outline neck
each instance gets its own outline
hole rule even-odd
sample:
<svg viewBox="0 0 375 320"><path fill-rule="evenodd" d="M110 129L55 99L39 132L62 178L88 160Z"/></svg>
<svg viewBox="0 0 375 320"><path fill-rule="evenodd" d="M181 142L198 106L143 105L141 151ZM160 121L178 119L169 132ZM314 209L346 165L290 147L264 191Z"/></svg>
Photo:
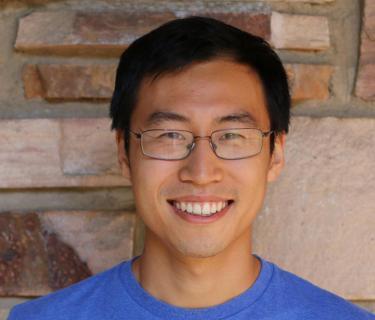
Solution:
<svg viewBox="0 0 375 320"><path fill-rule="evenodd" d="M188 308L203 308L221 304L239 295L253 285L260 271L260 262L251 253L251 232L248 231L233 244L215 256L203 258L187 257L170 250L160 243L148 230L145 239L145 247L143 255L133 263L133 272L137 280L144 289L156 298L172 305Z"/></svg>

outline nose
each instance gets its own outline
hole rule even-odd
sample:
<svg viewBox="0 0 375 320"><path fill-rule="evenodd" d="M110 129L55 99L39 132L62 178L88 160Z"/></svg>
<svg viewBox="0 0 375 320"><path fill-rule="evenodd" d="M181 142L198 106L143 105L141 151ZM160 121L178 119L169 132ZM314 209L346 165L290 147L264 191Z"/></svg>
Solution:
<svg viewBox="0 0 375 320"><path fill-rule="evenodd" d="M198 185L204 185L221 181L223 178L223 160L219 159L214 153L211 147L209 138L205 137L201 137L195 140L195 145L193 149L188 157L182 161L183 164L179 172L179 177L182 182L187 182L192 183Z"/></svg>

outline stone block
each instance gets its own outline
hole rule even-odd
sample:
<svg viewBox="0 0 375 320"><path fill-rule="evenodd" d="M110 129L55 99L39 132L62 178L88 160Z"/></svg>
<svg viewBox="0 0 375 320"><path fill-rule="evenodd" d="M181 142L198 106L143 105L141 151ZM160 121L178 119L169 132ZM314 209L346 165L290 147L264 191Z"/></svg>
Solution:
<svg viewBox="0 0 375 320"><path fill-rule="evenodd" d="M355 90L355 95L365 100L375 100L375 87L374 83L375 75L375 24L374 20L375 16L375 1L365 1L364 12L362 24L361 41L360 53L359 66L356 85Z"/></svg>
<svg viewBox="0 0 375 320"><path fill-rule="evenodd" d="M109 120L104 118L98 119L75 119L61 120L63 138L61 146L62 168L65 175L119 175L121 174L118 162L115 142L114 133L110 131L110 124Z"/></svg>
<svg viewBox="0 0 375 320"><path fill-rule="evenodd" d="M326 65L297 64L288 64L285 66L288 75L289 83L291 89L292 99L296 103L308 100L327 100L330 95L329 91L330 81L333 71L333 67Z"/></svg>
<svg viewBox="0 0 375 320"><path fill-rule="evenodd" d="M90 12L60 11L50 12L46 11L44 12L34 12L20 19L18 31L15 46L17 50L37 53L70 54L76 55L80 53L87 54L101 54L118 56L134 40L140 36L167 21L176 18L174 14L169 12L155 13L149 13L110 12Z"/></svg>
<svg viewBox="0 0 375 320"><path fill-rule="evenodd" d="M231 13L227 12L223 13L215 12L208 12L203 14L204 16L208 16L222 21L226 23L234 26L245 31L261 37L268 40L270 37L270 15L262 13ZM202 13L199 14L202 15Z"/></svg>
<svg viewBox="0 0 375 320"><path fill-rule="evenodd" d="M356 86L356 90L355 92L357 96L365 100L375 100L375 62L372 64L365 64L360 66L359 69Z"/></svg>
<svg viewBox="0 0 375 320"><path fill-rule="evenodd" d="M7 296L35 296L44 295L52 291L65 287L82 280L93 274L103 271L131 257L133 252L133 244L135 215L127 212L116 212L57 211L53 212L11 213L0 213L0 295Z"/></svg>
<svg viewBox="0 0 375 320"><path fill-rule="evenodd" d="M336 0L286 0L286 2L295 3L305 3L318 4L322 4L331 3L335 1ZM274 0L276 1L278 0Z"/></svg>
<svg viewBox="0 0 375 320"><path fill-rule="evenodd" d="M77 65L55 64L41 64L37 65L26 65L23 76L26 98L42 97L48 100L61 100L104 99L108 100L111 96L113 92L115 79L116 65Z"/></svg>
<svg viewBox="0 0 375 320"><path fill-rule="evenodd" d="M298 15L273 12L271 18L271 42L276 49L310 50L319 51L328 49L330 45L330 37L327 17L321 16Z"/></svg>
<svg viewBox="0 0 375 320"><path fill-rule="evenodd" d="M162 24L177 17L173 12L152 13L148 12L116 12L112 11L102 12L59 11L57 12L34 12L27 16L20 19L18 32L15 46L17 50L29 52L57 54L75 54L111 55L118 56L133 41L137 38ZM268 39L270 35L270 18L269 14L247 12L231 13L223 13L207 12L203 15L211 16L245 30ZM196 14L202 15L202 11Z"/></svg>
<svg viewBox="0 0 375 320"><path fill-rule="evenodd" d="M374 234L375 218L375 198L372 193L375 188L375 141L373 134L375 127L375 119L357 118L342 119L329 117L322 118L295 117L292 122L290 133L286 143L286 166L279 180L270 185L263 210L257 218L254 229L254 251L262 256L326 289L352 300L370 300L375 298L375 268L373 267L375 259L375 238Z"/></svg>
<svg viewBox="0 0 375 320"><path fill-rule="evenodd" d="M93 125L90 131L92 135L106 145L96 143L77 128L78 124L75 119L23 119L21 120L0 120L0 171L0 188L34 188L57 187L93 187L122 186L129 185L129 181L123 178L114 166L114 161L117 161L114 133L110 133L110 119L81 120L86 126ZM85 141L80 154L76 148L78 143ZM76 128L77 132L67 132L71 128ZM74 155L82 158L77 160L73 159ZM106 120L108 125L103 125ZM111 142L110 134L113 138Z"/></svg>

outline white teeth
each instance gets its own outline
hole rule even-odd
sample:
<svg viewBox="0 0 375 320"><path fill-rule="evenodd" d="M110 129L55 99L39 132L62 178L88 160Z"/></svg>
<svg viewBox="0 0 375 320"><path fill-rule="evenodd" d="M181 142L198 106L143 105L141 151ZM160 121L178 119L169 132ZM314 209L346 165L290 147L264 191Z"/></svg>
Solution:
<svg viewBox="0 0 375 320"><path fill-rule="evenodd" d="M219 202L217 207L217 211L221 211L221 209L226 205L222 202Z"/></svg>
<svg viewBox="0 0 375 320"><path fill-rule="evenodd" d="M218 211L220 210L217 210L217 204L216 203L212 203L211 206L211 213L216 213Z"/></svg>
<svg viewBox="0 0 375 320"><path fill-rule="evenodd" d="M206 202L205 202L203 206L202 213L202 215L209 215L211 213L210 208L210 204Z"/></svg>
<svg viewBox="0 0 375 320"><path fill-rule="evenodd" d="M180 202L174 201L173 204L176 208L182 211L185 211L190 214L204 216L209 216L214 214L217 212L219 212L226 207L228 203L227 201L215 202Z"/></svg>
<svg viewBox="0 0 375 320"><path fill-rule="evenodd" d="M193 213L195 214L199 214L199 216L202 212L202 209L200 204L198 203L194 203L193 208Z"/></svg>
<svg viewBox="0 0 375 320"><path fill-rule="evenodd" d="M186 203L185 202L181 202L181 208L179 208L183 211L186 211L187 207Z"/></svg>

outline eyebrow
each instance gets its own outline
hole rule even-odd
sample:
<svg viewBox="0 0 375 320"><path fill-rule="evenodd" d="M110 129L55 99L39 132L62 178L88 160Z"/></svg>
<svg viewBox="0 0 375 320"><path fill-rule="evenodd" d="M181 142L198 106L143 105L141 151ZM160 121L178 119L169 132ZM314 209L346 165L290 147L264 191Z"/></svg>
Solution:
<svg viewBox="0 0 375 320"><path fill-rule="evenodd" d="M174 121L187 123L190 120L184 116L183 115L172 112L162 111L157 111L149 115L146 121L147 125L152 125L159 124L166 121Z"/></svg>
<svg viewBox="0 0 375 320"><path fill-rule="evenodd" d="M249 125L253 125L257 124L257 122L253 116L248 112L242 112L238 113L232 113L228 115L215 119L216 122L221 123L232 122L236 122Z"/></svg>
<svg viewBox="0 0 375 320"><path fill-rule="evenodd" d="M160 124L166 121L173 121L185 123L189 123L190 119L180 114L172 112L166 111L156 111L149 115L146 121L147 125L151 125ZM219 124L230 122L235 122L250 125L254 125L258 123L253 116L248 112L244 111L242 112L229 114L222 117L215 118L215 122Z"/></svg>

